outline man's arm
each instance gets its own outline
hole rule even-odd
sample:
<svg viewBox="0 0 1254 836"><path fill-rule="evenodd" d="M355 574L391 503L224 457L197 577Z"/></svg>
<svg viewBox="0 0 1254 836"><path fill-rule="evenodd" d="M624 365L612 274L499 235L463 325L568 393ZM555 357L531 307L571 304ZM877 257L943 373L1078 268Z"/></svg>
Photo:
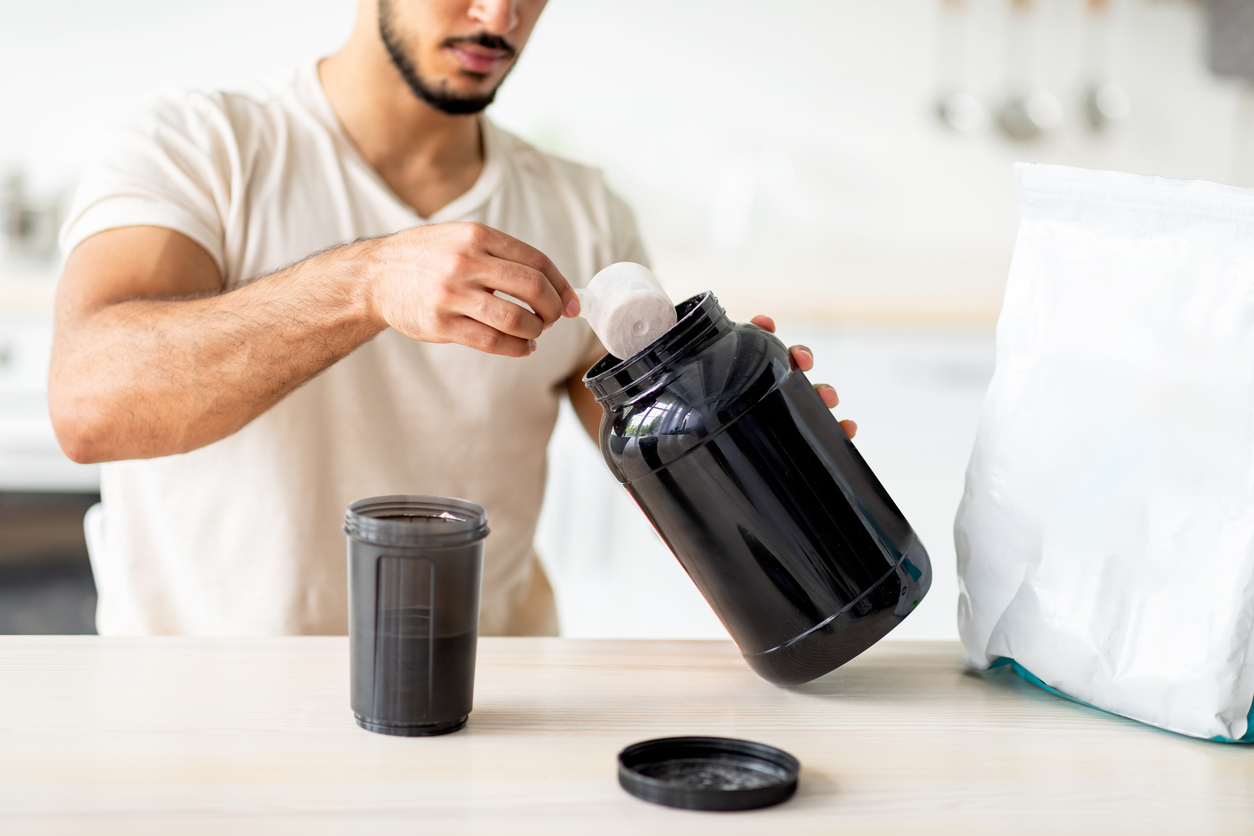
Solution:
<svg viewBox="0 0 1254 836"><path fill-rule="evenodd" d="M592 394L582 382L582 378L587 368L567 380L567 390L573 407L589 435L599 445L599 431L600 421L603 411ZM790 361L793 367L804 372L810 371L813 366L813 357L809 348L800 345L789 348ZM815 384L815 388L829 409L834 408L838 405L839 399L834 388L827 384ZM756 316L750 322L773 334L776 326L771 318L764 316ZM857 424L851 420L843 420L839 422L851 440L855 435L857 430Z"/></svg>
<svg viewBox="0 0 1254 836"><path fill-rule="evenodd" d="M579 312L573 290L547 257L520 241L483 225L456 223L416 227L384 238L361 241L330 250L229 292L221 292L221 276L207 252L182 234L158 227L129 227L102 232L84 241L70 254L57 294L56 328L49 385L49 406L59 442L69 457L81 463L152 457L190 451L234 433L296 388L390 326L419 341L459 343L494 354L525 356L534 350L534 340L561 316ZM527 303L536 313L492 295L497 289Z"/></svg>
<svg viewBox="0 0 1254 836"><path fill-rule="evenodd" d="M587 368L570 378L567 382L567 390L572 406L588 434L596 444L600 445L599 430L600 422L603 412L602 407L597 403L593 394L584 384L582 380ZM589 364L588 369L595 364Z"/></svg>

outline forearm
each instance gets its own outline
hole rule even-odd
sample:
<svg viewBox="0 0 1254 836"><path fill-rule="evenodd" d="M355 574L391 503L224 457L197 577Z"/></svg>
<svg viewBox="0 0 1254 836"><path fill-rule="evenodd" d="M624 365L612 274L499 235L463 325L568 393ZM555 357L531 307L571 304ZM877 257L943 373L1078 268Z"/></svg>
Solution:
<svg viewBox="0 0 1254 836"><path fill-rule="evenodd" d="M547 256L515 238L477 223L429 224L331 250L225 294L217 267L206 251L181 233L160 227L125 227L98 233L79 244L69 256L57 295L57 323L49 385L49 406L59 443L70 458L82 462L154 457L189 451L232 434L305 382L389 326L412 339L435 343L455 343L494 354L523 357L535 350L535 340L560 317L579 313L575 292ZM498 291L523 302L521 306L495 296Z"/></svg>
<svg viewBox="0 0 1254 836"><path fill-rule="evenodd" d="M142 298L117 301L70 313L59 311L49 388L50 408L66 453L78 461L102 461L161 456L193 450L234 433L293 390L377 334L384 325L371 314L368 293L368 241L320 254L237 290L196 298Z"/></svg>
<svg viewBox="0 0 1254 836"><path fill-rule="evenodd" d="M603 414L603 409L596 401L592 393L582 382L583 372L571 377L567 382L567 391L573 408L581 423L594 442L599 445L600 424Z"/></svg>

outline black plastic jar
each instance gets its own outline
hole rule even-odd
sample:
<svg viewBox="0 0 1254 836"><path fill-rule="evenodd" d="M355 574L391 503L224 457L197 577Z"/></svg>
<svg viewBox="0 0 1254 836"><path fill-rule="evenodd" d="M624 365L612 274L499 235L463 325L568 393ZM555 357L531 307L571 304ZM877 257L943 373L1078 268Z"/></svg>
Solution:
<svg viewBox="0 0 1254 836"><path fill-rule="evenodd" d="M607 354L583 378L604 409L599 440L604 458L706 598L754 671L781 686L806 682L835 669L874 644L912 612L930 588L931 566L923 545L802 372L792 370L784 343L754 325L733 323L708 291L678 304L676 326L643 351L625 361Z"/></svg>

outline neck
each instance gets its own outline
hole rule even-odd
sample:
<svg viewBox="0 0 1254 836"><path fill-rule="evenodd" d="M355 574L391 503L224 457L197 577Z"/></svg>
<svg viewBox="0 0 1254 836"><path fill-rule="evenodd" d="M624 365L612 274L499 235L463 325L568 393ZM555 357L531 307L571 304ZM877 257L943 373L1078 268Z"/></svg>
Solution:
<svg viewBox="0 0 1254 836"><path fill-rule="evenodd" d="M412 92L392 62L377 32L377 19L362 14L348 43L340 51L320 62L318 72L322 86L348 137L367 161L400 198L424 216L429 216L471 187L477 179L485 162L478 117L446 114L425 103Z"/></svg>

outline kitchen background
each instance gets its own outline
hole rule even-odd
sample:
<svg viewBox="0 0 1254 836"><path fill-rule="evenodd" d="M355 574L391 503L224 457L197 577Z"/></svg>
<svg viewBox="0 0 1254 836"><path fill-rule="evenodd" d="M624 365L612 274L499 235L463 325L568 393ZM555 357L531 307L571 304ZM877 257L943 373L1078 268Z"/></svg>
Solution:
<svg viewBox="0 0 1254 836"><path fill-rule="evenodd" d="M894 638L954 638L957 595L951 525L993 360L994 326L1018 220L1010 165L1024 159L1254 186L1254 89L1242 76L1254 69L1254 4L1245 0L720 0L551 0L524 56L490 112L495 120L547 150L599 166L635 209L657 272L676 298L712 288L737 319L769 312L787 341L810 344L817 356L813 379L833 382L843 398L837 414L859 421L858 447L928 545L937 577L930 595ZM48 420L44 394L57 264L55 233L78 174L102 131L160 87L240 87L337 49L353 21L354 0L219 0L213 3L174 3L167 0L0 0L0 632L90 632L95 597L80 530L83 511L95 498L97 471L61 457ZM608 473L571 415L564 412L550 449L550 484L537 540L557 590L565 635L722 637L725 633L682 571Z"/></svg>

